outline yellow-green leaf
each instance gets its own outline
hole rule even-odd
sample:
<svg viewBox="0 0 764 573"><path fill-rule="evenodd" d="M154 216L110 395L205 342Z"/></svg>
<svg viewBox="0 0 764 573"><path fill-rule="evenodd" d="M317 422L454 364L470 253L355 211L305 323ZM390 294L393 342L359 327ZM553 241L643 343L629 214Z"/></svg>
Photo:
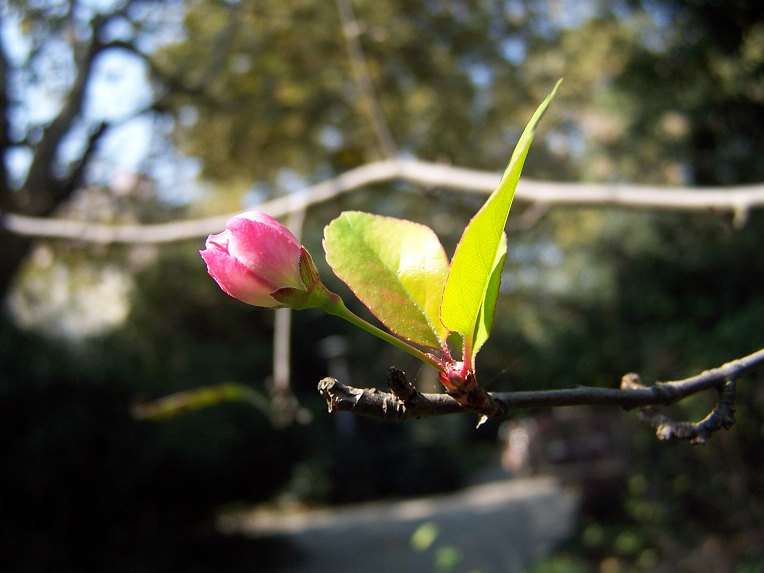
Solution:
<svg viewBox="0 0 764 573"><path fill-rule="evenodd" d="M390 331L410 341L431 348L442 348L447 332L440 320L440 303L444 285L448 272L448 259L439 239L429 227L409 221L360 212L344 212L326 227L324 233L324 245L327 261L335 273Z"/></svg>
<svg viewBox="0 0 764 573"><path fill-rule="evenodd" d="M500 276L503 258L500 254L504 229L520 175L538 123L560 85L559 81L553 90L536 111L519 139L509 163L499 184L467 226L456 249L444 290L441 311L441 320L448 330L456 331L464 336L466 351L471 357L488 336L493 318L493 311L498 293L497 272ZM490 313L490 320L485 319Z"/></svg>
<svg viewBox="0 0 764 573"><path fill-rule="evenodd" d="M493 270L490 276L484 299L484 303L481 308L474 334L474 342L472 350L474 357L489 337L494 322L495 308L501 282L501 276L507 252L507 243L506 234L502 232L502 236L499 248L497 252Z"/></svg>

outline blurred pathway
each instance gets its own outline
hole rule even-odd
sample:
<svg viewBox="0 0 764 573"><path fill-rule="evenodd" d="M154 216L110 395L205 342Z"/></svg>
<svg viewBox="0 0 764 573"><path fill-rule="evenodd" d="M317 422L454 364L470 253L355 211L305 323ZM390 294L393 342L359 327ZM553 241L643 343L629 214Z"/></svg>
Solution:
<svg viewBox="0 0 764 573"><path fill-rule="evenodd" d="M576 507L575 497L564 490L551 478L540 477L527 479L505 480L474 486L453 494L396 502L383 502L291 514L256 513L224 521L222 525L228 531L236 531L252 537L274 537L283 539L294 547L294 559L277 570L284 573L427 573L433 571L496 573L518 573L531 561L546 554L573 531ZM412 548L412 537L419 527L420 550ZM453 564L451 568L436 568L436 559Z"/></svg>

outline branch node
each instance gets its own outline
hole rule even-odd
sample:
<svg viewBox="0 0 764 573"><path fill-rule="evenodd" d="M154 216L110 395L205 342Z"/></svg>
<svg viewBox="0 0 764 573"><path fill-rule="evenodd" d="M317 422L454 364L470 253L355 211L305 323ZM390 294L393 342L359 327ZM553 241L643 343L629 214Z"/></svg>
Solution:
<svg viewBox="0 0 764 573"><path fill-rule="evenodd" d="M388 385L393 395L397 397L400 401L406 404L415 402L419 393L413 385L407 378L405 373L395 367L390 367L388 371Z"/></svg>
<svg viewBox="0 0 764 573"><path fill-rule="evenodd" d="M720 429L730 429L735 423L735 407L734 403L736 390L735 381L728 378L724 384L716 387L717 392L719 396L715 407L706 417L697 422L677 422L666 416L657 414L654 407L649 406L641 409L640 420L655 428L658 440L688 440L694 444L705 444L709 436Z"/></svg>
<svg viewBox="0 0 764 573"><path fill-rule="evenodd" d="M349 387L341 383L334 378L330 377L326 377L319 382L318 387L319 392L327 402L329 414L348 408L352 408L358 401L358 397L362 390Z"/></svg>

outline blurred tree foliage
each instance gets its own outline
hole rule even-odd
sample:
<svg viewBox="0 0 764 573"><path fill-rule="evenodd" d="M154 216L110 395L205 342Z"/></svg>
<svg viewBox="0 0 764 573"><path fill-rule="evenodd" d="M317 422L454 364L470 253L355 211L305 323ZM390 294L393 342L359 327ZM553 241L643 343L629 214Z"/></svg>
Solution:
<svg viewBox="0 0 764 573"><path fill-rule="evenodd" d="M233 404L158 424L130 419L130 403L205 384L230 381L250 383L261 391L270 372L271 314L228 300L206 276L192 244L154 251L50 244L56 260L114 263L133 279L128 318L116 332L69 347L18 329L6 316L0 330L0 473L3 563L17 569L111 569L115 560L134 570L205 569L196 541L222 503L271 499L277 492L310 501L346 501L447 490L462 484L482 445L495 440L495 422L474 432L467 417L395 426L328 416L314 389L328 367L316 343L330 334L351 340L347 359L353 384L382 386L385 369L395 363L425 383L428 374L392 350L314 312L294 316L293 389L313 415L312 424L276 430L262 413ZM42 216L58 212L106 220L160 221L190 213L227 212L383 156L351 69L340 19L334 2L193 1L116 3L106 6L54 1L1 3L0 8L19 15L31 58L21 64L3 27L1 208ZM761 2L556 1L448 2L353 2L357 34L379 105L401 154L499 171L532 110L561 75L567 80L545 121L524 170L528 176L549 179L714 184L764 181L764 7ZM494 336L480 355L481 381L493 389L531 389L578 384L612 385L628 370L640 371L647 380L681 377L761 347L764 220L756 213L741 230L716 215L659 214L593 209L557 209L524 231L519 205L510 219L510 250ZM656 570L698 555L698 545L723 541L728 561L756 562L762 527L762 398L755 379L740 383L739 424L701 450L656 443L647 429L633 428L629 475L619 483L619 504L584 516L575 549L594 562L613 559L632 570ZM146 111L156 119L156 131L200 162L207 191L186 206L166 203L159 182L122 197L105 182L98 143L113 121L91 114L74 79L96 79L96 58L108 49L126 50L146 63L154 87ZM319 260L321 227L341 210L355 208L420 220L436 229L450 253L480 199L401 185L368 188L311 210L303 236ZM5 283L45 269L19 265L31 242L1 234L0 274ZM25 112L23 86L52 79L62 112L40 119ZM32 157L28 181L7 169L22 148ZM709 405L701 398L676 408L679 416L700 416ZM159 167L171 160L169 147L159 146L153 159ZM78 155L64 145L64 134L85 142ZM321 272L332 288L345 292L323 265Z"/></svg>
<svg viewBox="0 0 764 573"><path fill-rule="evenodd" d="M357 4L357 27L347 33L358 35L381 109L400 150L428 160L443 160L479 168L498 169L533 108L559 76L567 76L564 93L545 119L545 145L536 145L525 173L535 177L706 184L757 182L763 178L760 164L746 159L760 155L763 96L761 80L764 39L763 9L756 2L716 3L586 2L438 3L419 1ZM165 49L157 59L196 90L177 93L169 105L179 113L178 135L186 151L203 159L204 171L216 180L241 177L283 190L289 174L311 181L381 155L350 68L345 43L335 4L304 1L283 5L243 1L231 6L208 2L194 2L184 20L189 38Z"/></svg>

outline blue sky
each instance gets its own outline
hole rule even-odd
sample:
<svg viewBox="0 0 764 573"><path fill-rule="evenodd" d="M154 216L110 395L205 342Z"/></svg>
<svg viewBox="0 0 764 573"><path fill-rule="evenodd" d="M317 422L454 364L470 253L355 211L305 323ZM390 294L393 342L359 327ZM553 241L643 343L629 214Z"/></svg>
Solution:
<svg viewBox="0 0 764 573"><path fill-rule="evenodd" d="M62 160L78 156L85 144L88 126L101 120L115 124L99 142L97 157L90 168L91 180L97 184L107 184L118 174L142 171L152 149L166 134L167 121L161 122L154 113L139 114L153 102L146 63L138 56L122 49L110 49L100 54L94 64L93 78L88 86L81 121L71 130L60 151ZM29 60L33 47L28 37L23 34L20 18L5 8L0 22L4 51L13 69L11 76L11 92L17 102L9 118L17 140L29 133L32 126L44 125L55 117L72 82L74 71L70 44L52 37L44 45L39 58ZM179 203L187 200L185 190L192 188L190 183L198 172L198 163L172 152L160 166L152 165L151 175L159 179L159 186L169 200ZM12 148L4 159L17 185L23 181L33 155L32 148L22 143ZM93 1L80 4L83 18L89 18L94 11L108 10L116 2ZM118 22L108 31L114 38L129 34L128 24ZM174 26L163 27L163 42L172 39ZM150 50L158 45L159 39L152 38ZM167 155L169 146L162 146L162 152Z"/></svg>

